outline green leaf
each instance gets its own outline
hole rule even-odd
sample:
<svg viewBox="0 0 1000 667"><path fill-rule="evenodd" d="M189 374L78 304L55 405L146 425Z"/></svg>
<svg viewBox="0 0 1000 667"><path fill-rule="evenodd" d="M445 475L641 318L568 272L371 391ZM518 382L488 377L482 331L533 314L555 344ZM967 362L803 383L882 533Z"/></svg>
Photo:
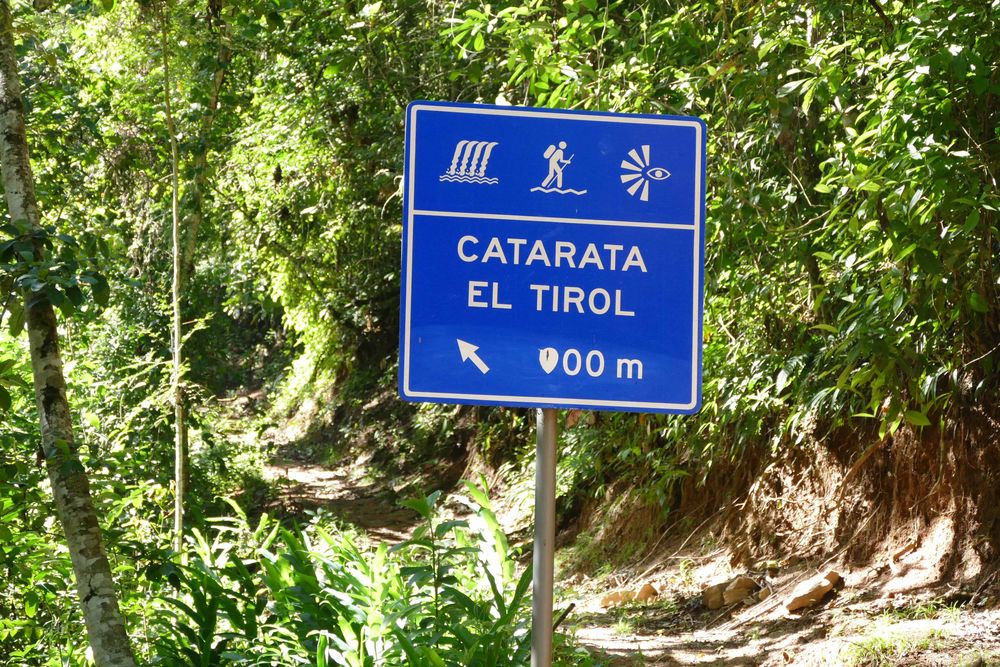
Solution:
<svg viewBox="0 0 1000 667"><path fill-rule="evenodd" d="M37 612L39 600L37 592L32 589L30 589L24 593L24 603L25 615L29 618L34 618Z"/></svg>
<svg viewBox="0 0 1000 667"><path fill-rule="evenodd" d="M895 258L897 262L903 260L917 249L917 244L913 243L906 247L901 252L897 254Z"/></svg>
<svg viewBox="0 0 1000 667"><path fill-rule="evenodd" d="M989 312L989 305L986 299L982 295L977 292L970 292L968 299L971 307L975 312L985 313Z"/></svg>
<svg viewBox="0 0 1000 667"><path fill-rule="evenodd" d="M60 308L63 306L66 301L66 297L58 288L50 284L46 286L46 294L53 305Z"/></svg>
<svg viewBox="0 0 1000 667"><path fill-rule="evenodd" d="M110 296L110 287L107 281L103 276L99 274L95 276L95 282L90 286L96 303L101 306L104 307L108 305Z"/></svg>
<svg viewBox="0 0 1000 667"><path fill-rule="evenodd" d="M931 422L925 413L917 410L910 410L905 412L905 417L907 421L913 425L922 427L925 426L930 426Z"/></svg>
<svg viewBox="0 0 1000 667"><path fill-rule="evenodd" d="M969 213L962 228L964 233L972 233L978 226L980 221L981 215L979 210L975 209Z"/></svg>
<svg viewBox="0 0 1000 667"><path fill-rule="evenodd" d="M488 509L490 506L489 498L485 490L480 488L472 482L465 482L466 488L473 500L482 508Z"/></svg>
<svg viewBox="0 0 1000 667"><path fill-rule="evenodd" d="M921 270L926 273L935 276L940 275L945 272L944 265L933 251L922 248L918 248L915 252L917 263Z"/></svg>
<svg viewBox="0 0 1000 667"><path fill-rule="evenodd" d="M449 520L451 521L446 521L439 524L435 527L435 536L439 537L443 537L452 530L456 528L468 528L468 522L464 520Z"/></svg>
<svg viewBox="0 0 1000 667"><path fill-rule="evenodd" d="M327 667L327 656L328 638L325 634L321 634L317 642L316 657L316 667Z"/></svg>
<svg viewBox="0 0 1000 667"><path fill-rule="evenodd" d="M274 30L284 27L284 20L280 13L273 11L266 14L266 20L268 27Z"/></svg>
<svg viewBox="0 0 1000 667"><path fill-rule="evenodd" d="M26 316L23 304L19 301L12 301L8 307L9 314L8 323L8 329L12 337L17 337L23 329L25 324Z"/></svg>
<svg viewBox="0 0 1000 667"><path fill-rule="evenodd" d="M66 296L75 307L80 307L83 303L85 299L83 292L75 285L71 285L64 290Z"/></svg>
<svg viewBox="0 0 1000 667"><path fill-rule="evenodd" d="M419 514L425 520L430 518L432 513L432 508L429 502L424 498L412 498L402 500L398 503L402 506L413 510Z"/></svg>
<svg viewBox="0 0 1000 667"><path fill-rule="evenodd" d="M0 385L0 411L7 411L11 409L12 405L12 398L9 392L4 386Z"/></svg>
<svg viewBox="0 0 1000 667"><path fill-rule="evenodd" d="M775 394L780 395L787 385L788 378L788 374L786 370L782 369L778 374L776 378L775 387Z"/></svg>
<svg viewBox="0 0 1000 667"><path fill-rule="evenodd" d="M428 664L433 667L446 667L446 663L435 650L429 647L421 647L422 652L425 659L424 664Z"/></svg>
<svg viewBox="0 0 1000 667"><path fill-rule="evenodd" d="M786 96L793 92L812 79L809 78L787 82L778 90L778 96L781 97Z"/></svg>

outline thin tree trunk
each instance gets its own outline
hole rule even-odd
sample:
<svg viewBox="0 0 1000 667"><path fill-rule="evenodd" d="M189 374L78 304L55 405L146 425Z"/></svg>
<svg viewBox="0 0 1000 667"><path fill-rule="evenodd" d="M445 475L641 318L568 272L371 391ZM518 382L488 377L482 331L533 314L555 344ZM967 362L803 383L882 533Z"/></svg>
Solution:
<svg viewBox="0 0 1000 667"><path fill-rule="evenodd" d="M90 495L88 478L80 461L74 435L58 341L57 323L51 303L43 293L25 293L25 306L36 399L39 412L41 442L58 518L66 537L94 661L100 667L132 667L136 664L120 610L97 515ZM25 220L37 228L40 222L26 138L23 107L13 40L11 11L8 0L0 0L0 169L11 220ZM43 249L36 244L36 260Z"/></svg>
<svg viewBox="0 0 1000 667"><path fill-rule="evenodd" d="M181 308L182 256L179 213L179 153L176 125L173 118L171 96L172 95L168 52L168 16L169 4L161 12L161 26L165 114L170 137L171 159L172 227L173 262L172 291L173 322L172 331L172 391L175 413L175 487L174 548L179 554L183 545L183 532L186 489L189 473L188 435L186 421L186 408L182 372L182 329Z"/></svg>

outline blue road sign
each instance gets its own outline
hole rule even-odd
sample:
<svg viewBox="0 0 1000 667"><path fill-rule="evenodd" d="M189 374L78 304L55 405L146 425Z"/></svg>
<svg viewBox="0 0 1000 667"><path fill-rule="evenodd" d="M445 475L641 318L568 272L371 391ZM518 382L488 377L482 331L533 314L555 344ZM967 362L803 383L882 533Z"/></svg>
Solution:
<svg viewBox="0 0 1000 667"><path fill-rule="evenodd" d="M414 101L407 109L404 179L404 212L400 339L400 395L411 401L541 407L568 407L646 412L693 413L700 409L705 187L705 125L699 118L583 112Z"/></svg>

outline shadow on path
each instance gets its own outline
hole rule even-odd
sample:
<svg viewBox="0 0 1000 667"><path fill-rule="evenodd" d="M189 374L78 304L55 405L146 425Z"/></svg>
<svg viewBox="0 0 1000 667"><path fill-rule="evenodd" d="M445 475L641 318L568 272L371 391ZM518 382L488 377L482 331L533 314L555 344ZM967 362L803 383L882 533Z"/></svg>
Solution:
<svg viewBox="0 0 1000 667"><path fill-rule="evenodd" d="M391 486L367 479L363 468L355 462L345 460L338 466L330 467L302 461L278 460L267 466L268 477L277 484L279 491L270 509L288 517L300 517L312 511L323 509L340 519L363 530L375 540L390 543L398 543L410 537L420 518L416 512L398 505L399 498Z"/></svg>

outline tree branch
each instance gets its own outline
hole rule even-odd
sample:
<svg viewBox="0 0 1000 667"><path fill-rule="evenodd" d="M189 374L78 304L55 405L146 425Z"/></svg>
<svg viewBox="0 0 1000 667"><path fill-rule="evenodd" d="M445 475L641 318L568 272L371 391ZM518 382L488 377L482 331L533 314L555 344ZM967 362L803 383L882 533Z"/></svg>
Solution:
<svg viewBox="0 0 1000 667"><path fill-rule="evenodd" d="M868 4L876 11L883 21L887 32L890 33L894 30L894 23L885 12L883 8L877 0L867 0Z"/></svg>

